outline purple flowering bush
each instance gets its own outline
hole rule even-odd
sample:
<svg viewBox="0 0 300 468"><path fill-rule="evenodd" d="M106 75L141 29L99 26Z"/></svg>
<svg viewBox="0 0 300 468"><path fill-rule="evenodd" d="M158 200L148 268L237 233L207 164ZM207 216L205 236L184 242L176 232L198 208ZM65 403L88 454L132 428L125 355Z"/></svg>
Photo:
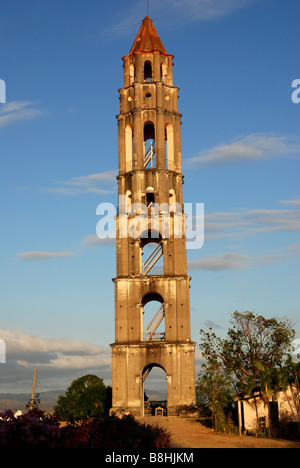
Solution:
<svg viewBox="0 0 300 468"><path fill-rule="evenodd" d="M59 420L53 416L49 415L37 408L34 408L23 415L15 417L12 411L9 410L0 414L0 448L10 448L14 447L27 448L33 447L42 448L110 448L123 449L134 448L138 449L167 448L170 446L170 434L157 426L153 426L140 423L130 416L126 416L121 419L114 417L100 417L91 419L78 425L74 424L68 424L62 427Z"/></svg>
<svg viewBox="0 0 300 468"><path fill-rule="evenodd" d="M137 449L168 448L170 445L170 434L158 427L140 423L131 416L126 416L121 419L111 415L111 417L102 417L92 419L80 427L76 427L68 425L62 429L63 438L68 447L73 448L79 447L92 448L125 449L132 448Z"/></svg>
<svg viewBox="0 0 300 468"><path fill-rule="evenodd" d="M15 417L12 411L8 410L3 413L0 413L0 447L10 447L25 448L29 447L48 448L56 448L60 446L60 435L59 421L50 415L47 415L42 411L37 408L34 408L23 415Z"/></svg>

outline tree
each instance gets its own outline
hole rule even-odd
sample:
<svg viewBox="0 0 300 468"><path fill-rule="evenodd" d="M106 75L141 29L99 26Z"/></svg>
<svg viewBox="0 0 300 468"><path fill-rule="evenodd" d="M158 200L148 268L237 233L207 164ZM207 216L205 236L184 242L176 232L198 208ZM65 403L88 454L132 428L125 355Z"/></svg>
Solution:
<svg viewBox="0 0 300 468"><path fill-rule="evenodd" d="M54 408L54 415L62 420L69 421L69 422L84 421L90 418L103 415L105 409L105 405L109 392L109 387L104 386L103 379L91 374L88 374L73 381L64 395L60 395L58 399L57 404Z"/></svg>
<svg viewBox="0 0 300 468"><path fill-rule="evenodd" d="M198 375L198 379L196 383L196 390L197 404L201 406L201 405L209 408L212 414L212 418L215 426L215 430L217 430L218 423L222 423L225 419L224 410L232 400L232 384L230 376L225 372L220 367L217 363L213 363L209 364L202 364L202 370Z"/></svg>
<svg viewBox="0 0 300 468"><path fill-rule="evenodd" d="M269 401L269 397L274 397L279 388L287 384L288 366L292 348L292 343L295 333L288 320L279 321L274 318L268 319L248 311L241 313L235 311L230 322L234 326L228 330L227 337L223 339L218 337L212 332L205 332L201 329L202 340L200 348L208 362L221 367L224 371L233 373L237 381L237 387L248 394L258 387L269 408L269 415L271 414ZM255 397L254 399L258 421L258 414Z"/></svg>
<svg viewBox="0 0 300 468"><path fill-rule="evenodd" d="M218 362L221 367L234 373L242 390L249 382L249 378L254 378L256 385L259 384L259 378L262 372L270 368L279 367L284 365L285 361L290 354L295 331L293 330L289 321L279 321L274 318L268 319L248 311L241 313L235 311L230 322L234 326L228 330L226 339L219 338L212 332L199 331L202 336L202 340L199 346L203 353L205 358L210 362Z"/></svg>

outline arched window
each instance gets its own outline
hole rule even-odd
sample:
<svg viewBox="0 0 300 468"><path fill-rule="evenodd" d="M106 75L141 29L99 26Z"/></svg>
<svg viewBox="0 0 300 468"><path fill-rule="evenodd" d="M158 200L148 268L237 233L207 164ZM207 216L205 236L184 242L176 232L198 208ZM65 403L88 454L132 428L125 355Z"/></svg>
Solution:
<svg viewBox="0 0 300 468"><path fill-rule="evenodd" d="M167 169L171 170L175 170L174 157L174 136L173 125L169 123L168 123L165 128L165 132L166 150L166 165Z"/></svg>
<svg viewBox="0 0 300 468"><path fill-rule="evenodd" d="M144 81L152 81L152 65L150 61L145 61L144 66Z"/></svg>
<svg viewBox="0 0 300 468"><path fill-rule="evenodd" d="M164 319L165 315L164 302L163 298L157 293L149 293L144 296L142 303L143 325L143 341L163 341L165 338L165 323Z"/></svg>
<svg viewBox="0 0 300 468"><path fill-rule="evenodd" d="M163 249L161 239L148 239L147 244L142 241L141 250L141 254L142 258L141 265L141 275L162 275L164 270L163 265Z"/></svg>
<svg viewBox="0 0 300 468"><path fill-rule="evenodd" d="M174 189L170 189L169 192L169 204L170 206L176 203L176 200L175 193Z"/></svg>
<svg viewBox="0 0 300 468"><path fill-rule="evenodd" d="M162 239L160 233L156 229L151 226L151 229L144 231L141 235L140 245L141 255L141 259L140 263L141 267L141 275L159 275L163 274L163 252Z"/></svg>
<svg viewBox="0 0 300 468"><path fill-rule="evenodd" d="M134 66L133 64L130 64L129 69L129 78L130 84L129 82L130 86L131 86L136 79L135 75L135 71Z"/></svg>
<svg viewBox="0 0 300 468"><path fill-rule="evenodd" d="M161 63L160 71L161 75L161 82L162 80L165 84L166 83L167 73L167 65L165 63Z"/></svg>
<svg viewBox="0 0 300 468"><path fill-rule="evenodd" d="M144 126L144 141L146 141L149 139L155 140L155 130L153 122L146 122Z"/></svg>
<svg viewBox="0 0 300 468"><path fill-rule="evenodd" d="M126 192L126 213L128 214L130 212L131 202L131 192L132 191L128 190Z"/></svg>
<svg viewBox="0 0 300 468"><path fill-rule="evenodd" d="M132 129L130 125L127 125L125 129L125 171L127 172L132 170L133 168L133 134Z"/></svg>
<svg viewBox="0 0 300 468"><path fill-rule="evenodd" d="M146 192L146 204L148 208L153 204L151 203L155 203L155 191L153 187L147 187Z"/></svg>
<svg viewBox="0 0 300 468"><path fill-rule="evenodd" d="M148 169L150 168L154 168L155 166L155 131L154 124L152 123L146 123L144 127L144 167Z"/></svg>

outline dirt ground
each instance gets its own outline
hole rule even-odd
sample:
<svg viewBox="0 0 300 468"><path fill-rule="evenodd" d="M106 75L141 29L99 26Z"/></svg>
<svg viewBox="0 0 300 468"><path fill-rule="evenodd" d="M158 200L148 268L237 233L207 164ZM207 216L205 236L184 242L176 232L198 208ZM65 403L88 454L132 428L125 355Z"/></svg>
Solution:
<svg viewBox="0 0 300 468"><path fill-rule="evenodd" d="M225 435L217 434L212 430L206 427L194 418L182 418L172 417L151 416L136 419L141 422L162 427L171 433L171 447L174 448L300 448L300 442L294 442L285 440L257 438L250 436L243 436Z"/></svg>

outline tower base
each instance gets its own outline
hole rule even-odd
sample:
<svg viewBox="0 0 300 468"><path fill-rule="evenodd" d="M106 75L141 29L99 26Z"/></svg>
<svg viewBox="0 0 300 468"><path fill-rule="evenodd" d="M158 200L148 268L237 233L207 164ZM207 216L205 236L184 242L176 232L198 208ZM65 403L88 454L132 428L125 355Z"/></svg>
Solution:
<svg viewBox="0 0 300 468"><path fill-rule="evenodd" d="M186 406L168 407L166 416L180 417L185 418L195 418L199 417L199 407L192 405L190 406ZM126 415L130 415L136 417L141 417L141 408L119 408L111 407L109 414L111 416L115 416L121 418Z"/></svg>
<svg viewBox="0 0 300 468"><path fill-rule="evenodd" d="M196 413L195 376L194 358L195 342L188 341L182 342L167 342L142 342L131 344L121 344L117 343L111 344L112 350L112 367L113 371L112 380L112 408L110 413L120 416L127 414L134 416L144 416L144 383L147 373L155 366L162 368L166 372L167 388L167 404L169 416L181 416L186 417Z"/></svg>

